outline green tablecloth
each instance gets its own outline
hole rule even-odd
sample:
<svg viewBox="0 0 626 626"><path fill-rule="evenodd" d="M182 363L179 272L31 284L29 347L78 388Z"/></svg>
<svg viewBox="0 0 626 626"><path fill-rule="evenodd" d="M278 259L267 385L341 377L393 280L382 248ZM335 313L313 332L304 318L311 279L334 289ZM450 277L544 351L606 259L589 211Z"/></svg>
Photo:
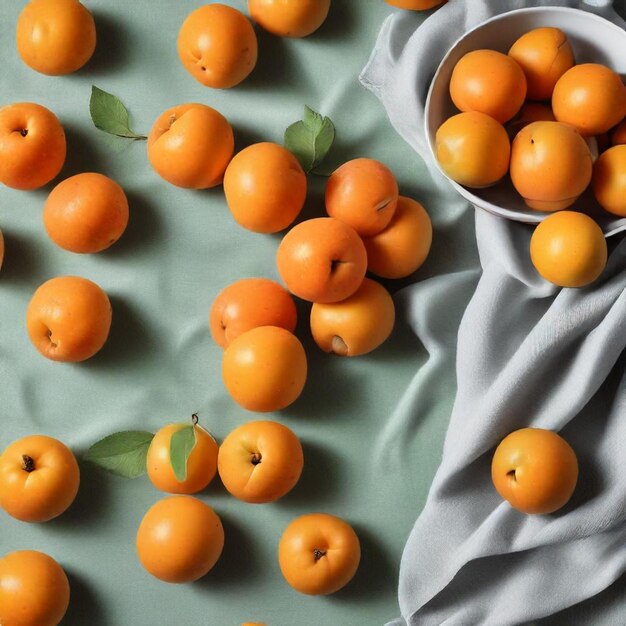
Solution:
<svg viewBox="0 0 626 626"><path fill-rule="evenodd" d="M416 280L476 263L471 215L452 219L430 194L426 168L392 130L379 103L358 84L357 76L367 59L382 20L393 10L381 0L334 0L329 19L319 32L306 40L282 40L259 31L259 63L253 75L236 89L220 91L203 88L184 71L175 52L178 27L196 2L87 0L96 20L99 41L95 57L82 71L64 78L39 75L22 64L15 49L14 27L23 2L4 2L0 30L4 58L0 78L0 104L33 100L57 112L68 134L68 158L62 177L85 171L99 171L116 179L127 191L131 206L130 225L122 240L105 253L81 256L60 250L44 234L41 208L51 186L31 193L0 188L0 225L6 237L5 264L0 275L0 448L27 434L42 433L62 439L80 455L94 440L119 429L156 429L168 422L186 420L194 410L219 440L237 425L259 417L236 406L225 392L220 375L221 350L210 340L207 324L209 306L220 288L241 277L260 275L277 278L273 255L280 237L253 234L235 225L220 188L200 192L177 189L161 180L147 163L144 142L113 142L92 126L87 109L92 83L119 96L129 106L135 131L146 132L164 108L188 101L204 102L223 112L234 125L238 148L260 140L281 141L285 126L300 118L304 103L332 117L337 127L337 141L330 164L366 155L384 161L396 172L402 192L425 203L435 224L433 253ZM293 428L303 441L306 461L302 481L291 494L273 505L249 506L230 497L217 480L202 496L223 518L227 542L220 563L200 583L176 587L152 579L139 565L133 545L142 514L161 496L145 478L129 481L106 475L81 461L82 485L76 504L61 518L43 525L27 525L0 513L0 554L26 548L42 550L57 558L71 576L72 602L65 623L84 626L235 625L250 619L274 626L340 626L380 624L397 614L396 590L399 561L406 537L421 507L437 465L454 391L454 372L451 366L445 392L432 398L401 454L377 447L379 433L428 355L401 317L391 341L373 355L348 361L321 354L309 337L306 305L301 305L299 331L309 355L310 375L304 394L291 408L273 416ZM38 285L56 275L78 274L98 282L112 297L114 319L110 339L101 353L82 365L50 363L35 352L26 335L24 316L28 300ZM282 579L275 554L282 529L294 517L315 510L344 516L357 530L364 550L360 570L350 586L330 598L311 598L297 594ZM323 179L312 177L305 217L323 214ZM452 333L468 292L452 298L449 325ZM245 11L244 0L230 0L230 4Z"/></svg>

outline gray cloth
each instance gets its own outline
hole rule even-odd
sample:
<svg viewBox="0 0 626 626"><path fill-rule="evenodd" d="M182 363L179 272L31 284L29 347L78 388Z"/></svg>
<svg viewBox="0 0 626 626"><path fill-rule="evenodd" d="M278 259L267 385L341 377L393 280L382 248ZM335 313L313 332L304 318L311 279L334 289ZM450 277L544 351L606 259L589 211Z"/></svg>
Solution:
<svg viewBox="0 0 626 626"><path fill-rule="evenodd" d="M476 211L476 233L483 273L459 328L456 366L458 390L440 465L427 500L406 544L400 570L399 601L402 616L390 624L464 626L521 624L553 614L597 594L619 578L626 568L626 483L623 466L623 451L626 440L626 241L621 234L610 240L610 259L604 275L590 287L578 290L554 288L539 277L529 261L530 227ZM398 12L385 21L370 61L361 76L361 82L379 97L397 131L424 159L441 191L441 203L461 209L466 202L453 193L427 152L423 128L423 109L429 82L444 53L461 33L494 14L519 7L543 4L585 7L625 26L606 1L554 2L499 0L451 0L421 25L414 13ZM509 433L527 425L559 431L577 452L580 468L579 483L570 504L553 515L527 516L514 510L498 496L491 483L490 464L495 445ZM429 281L406 288L398 298L407 305L407 318L426 347L440 345L440 338L433 336L432 318L444 313L445 302L434 306L424 298L433 288ZM383 433L383 442L419 422L417 398L404 398ZM446 361L431 354L428 376L432 381ZM457 290L460 273L432 279L450 283ZM408 394L428 394L424 387L410 389Z"/></svg>

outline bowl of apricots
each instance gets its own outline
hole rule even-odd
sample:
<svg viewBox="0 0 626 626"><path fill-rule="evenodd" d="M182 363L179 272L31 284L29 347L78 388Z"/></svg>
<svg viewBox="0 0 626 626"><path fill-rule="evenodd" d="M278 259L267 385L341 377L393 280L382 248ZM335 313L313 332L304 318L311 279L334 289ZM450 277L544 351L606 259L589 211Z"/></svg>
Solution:
<svg viewBox="0 0 626 626"><path fill-rule="evenodd" d="M620 131L626 115L626 89L623 78L626 73L626 31L594 13L563 7L536 7L512 11L496 16L463 35L445 55L435 74L427 97L425 121L426 138L436 163L458 192L475 206L509 219L536 224L557 211L567 210L587 213L599 224L606 237L626 229L626 200L614 201L619 197L626 198L626 159L620 158Z"/></svg>

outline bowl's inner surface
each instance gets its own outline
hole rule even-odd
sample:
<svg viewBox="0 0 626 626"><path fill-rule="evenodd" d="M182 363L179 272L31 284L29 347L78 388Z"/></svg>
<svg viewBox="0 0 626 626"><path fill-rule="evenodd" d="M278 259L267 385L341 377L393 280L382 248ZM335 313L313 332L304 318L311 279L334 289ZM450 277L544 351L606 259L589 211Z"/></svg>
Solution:
<svg viewBox="0 0 626 626"><path fill-rule="evenodd" d="M433 80L430 90L426 113L426 133L432 151L434 147L436 131L445 120L459 112L453 104L449 94L449 84L453 68L463 55L473 50L485 48L497 50L506 54L517 38L532 29L546 26L559 28L565 32L573 48L577 63L601 63L609 66L624 77L626 73L626 31L592 14L579 10L556 7L540 7L509 12L496 17L470 32L454 45L443 60ZM533 223L541 221L547 214L530 209L516 192L507 176L500 184L486 189L468 189L450 181L464 197L477 206L508 218ZM589 190L570 209L591 213L606 233L626 229L626 221L601 210Z"/></svg>

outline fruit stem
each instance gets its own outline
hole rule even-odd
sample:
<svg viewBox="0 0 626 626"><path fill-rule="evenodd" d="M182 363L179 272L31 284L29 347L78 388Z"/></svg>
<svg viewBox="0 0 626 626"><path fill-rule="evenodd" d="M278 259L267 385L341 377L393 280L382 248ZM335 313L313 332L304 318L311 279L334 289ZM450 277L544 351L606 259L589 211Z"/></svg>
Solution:
<svg viewBox="0 0 626 626"><path fill-rule="evenodd" d="M24 128L19 131L21 136L24 137L26 137L28 134L28 130Z"/></svg>
<svg viewBox="0 0 626 626"><path fill-rule="evenodd" d="M199 419L198 414L194 412L191 417L192 422L193 426L196 426L198 423Z"/></svg>
<svg viewBox="0 0 626 626"><path fill-rule="evenodd" d="M322 550L316 548L313 552L315 560L316 561L320 560L322 557L326 555L326 551L322 551Z"/></svg>
<svg viewBox="0 0 626 626"><path fill-rule="evenodd" d="M257 465L261 463L262 457L260 453L256 452L254 454L253 452L251 459L251 463L256 466Z"/></svg>
<svg viewBox="0 0 626 626"><path fill-rule="evenodd" d="M507 475L511 480L516 481L516 469L515 471L514 469L507 472Z"/></svg>
<svg viewBox="0 0 626 626"><path fill-rule="evenodd" d="M35 470L35 463L33 458L27 455L22 455L22 469L27 472L29 473Z"/></svg>

